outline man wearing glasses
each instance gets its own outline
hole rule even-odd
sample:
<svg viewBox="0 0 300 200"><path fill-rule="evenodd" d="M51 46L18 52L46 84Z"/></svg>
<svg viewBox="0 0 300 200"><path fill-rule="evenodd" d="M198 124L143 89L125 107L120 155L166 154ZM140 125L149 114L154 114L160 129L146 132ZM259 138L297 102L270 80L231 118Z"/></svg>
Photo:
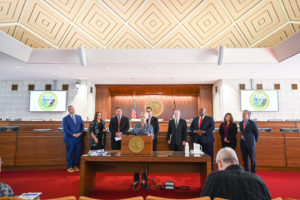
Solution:
<svg viewBox="0 0 300 200"><path fill-rule="evenodd" d="M0 183L0 197L7 196L15 196L10 186L1 182ZM1 171L1 167L3 163L2 159L1 161L1 156L0 158L0 173Z"/></svg>

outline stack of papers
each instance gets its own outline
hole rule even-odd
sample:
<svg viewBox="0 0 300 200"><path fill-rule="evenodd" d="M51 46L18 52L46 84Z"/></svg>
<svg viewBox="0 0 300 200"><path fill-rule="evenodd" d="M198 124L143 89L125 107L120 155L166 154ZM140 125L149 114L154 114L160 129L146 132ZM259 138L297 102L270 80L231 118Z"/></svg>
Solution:
<svg viewBox="0 0 300 200"><path fill-rule="evenodd" d="M104 156L108 153L103 150L105 149L101 149L99 150L90 150L88 154L90 156Z"/></svg>
<svg viewBox="0 0 300 200"><path fill-rule="evenodd" d="M24 193L19 196L19 198L31 200L39 200L40 199L40 195L43 194L41 192L37 192L33 193L34 192L30 192L28 193Z"/></svg>

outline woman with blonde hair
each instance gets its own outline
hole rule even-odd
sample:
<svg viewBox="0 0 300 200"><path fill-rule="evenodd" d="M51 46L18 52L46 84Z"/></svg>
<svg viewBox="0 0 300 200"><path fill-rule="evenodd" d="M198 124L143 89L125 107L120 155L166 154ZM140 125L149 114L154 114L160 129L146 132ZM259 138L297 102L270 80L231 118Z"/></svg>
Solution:
<svg viewBox="0 0 300 200"><path fill-rule="evenodd" d="M137 124L136 123L131 134L132 135L148 136L152 136L152 139L154 139L154 130L152 125L146 122L146 121L148 117L148 116L147 112L143 112L140 114L141 122Z"/></svg>

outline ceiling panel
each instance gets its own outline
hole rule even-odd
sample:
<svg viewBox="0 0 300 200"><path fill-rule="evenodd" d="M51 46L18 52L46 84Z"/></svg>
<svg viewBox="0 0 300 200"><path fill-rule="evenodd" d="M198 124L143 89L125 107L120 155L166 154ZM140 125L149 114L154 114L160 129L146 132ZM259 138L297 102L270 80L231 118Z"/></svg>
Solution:
<svg viewBox="0 0 300 200"><path fill-rule="evenodd" d="M268 47L275 46L283 40L300 30L300 0L181 0L0 0L0 30L34 48L51 48L74 49L82 45L88 48L114 49L165 48L194 48L209 47L213 48L223 45L229 48Z"/></svg>

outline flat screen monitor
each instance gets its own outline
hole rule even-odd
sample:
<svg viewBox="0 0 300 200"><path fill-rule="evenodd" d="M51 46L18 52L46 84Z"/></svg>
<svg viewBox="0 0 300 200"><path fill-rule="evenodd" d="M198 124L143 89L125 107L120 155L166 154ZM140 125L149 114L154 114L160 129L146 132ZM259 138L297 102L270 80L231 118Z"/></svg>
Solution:
<svg viewBox="0 0 300 200"><path fill-rule="evenodd" d="M242 90L241 93L241 110L257 111L264 112L271 111L275 112L279 111L279 107L278 92L277 90Z"/></svg>
<svg viewBox="0 0 300 200"><path fill-rule="evenodd" d="M38 111L43 112L66 111L66 91L30 91L30 110L31 112Z"/></svg>

